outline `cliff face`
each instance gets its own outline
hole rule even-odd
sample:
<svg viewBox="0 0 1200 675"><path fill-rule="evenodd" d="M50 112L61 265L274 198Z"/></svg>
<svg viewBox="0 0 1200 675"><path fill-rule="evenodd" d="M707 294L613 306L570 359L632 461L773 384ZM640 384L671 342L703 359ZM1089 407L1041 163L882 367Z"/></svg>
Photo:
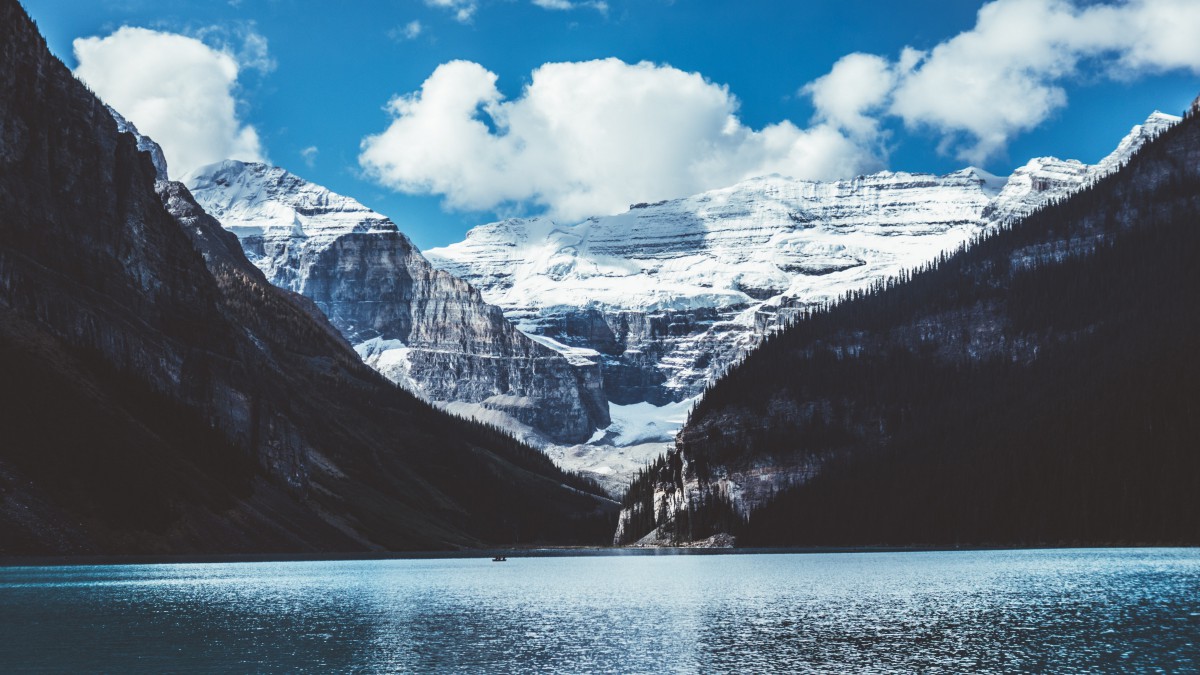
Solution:
<svg viewBox="0 0 1200 675"><path fill-rule="evenodd" d="M1200 540L1200 458L1194 438L1200 431L1200 360L1193 342L1200 320L1194 301L1200 285L1193 261L1200 252L1200 118L1193 114L1118 163L1118 172L1089 182L1069 198L1040 208L1001 232L896 285L880 285L850 302L810 315L769 339L714 385L696 407L670 458L643 476L627 497L619 539L684 541L721 531L738 533L746 545L884 545L1192 543ZM1087 173L1069 165L1055 168L1059 178Z"/></svg>
<svg viewBox="0 0 1200 675"><path fill-rule="evenodd" d="M0 237L0 424L0 553L57 552L194 552L435 548L530 539L586 539L605 519L605 502L562 484L571 481L537 452L499 434L448 417L395 387L367 368L311 302L272 286L244 257L236 240L200 209L181 185L158 181L152 159L50 52L25 13L14 0L0 0Z"/></svg>
<svg viewBox="0 0 1200 675"><path fill-rule="evenodd" d="M600 362L614 423L587 451L569 450L555 455L567 467L613 469L627 477L670 442L688 405L716 377L778 327L811 310L923 264L1046 203L1064 197L1117 168L1146 141L1179 120L1157 112L1133 130L1111 155L1093 167L1077 161L1039 157L1004 179L970 168L942 176L889 172L832 182L799 181L779 176L764 177L682 199L633 206L628 212L567 226L544 219L514 219L475 227L462 242L425 252L436 265L472 283L522 328L571 356Z"/></svg>
<svg viewBox="0 0 1200 675"><path fill-rule="evenodd" d="M756 342L763 331L808 306L835 299L843 292L918 263L943 249L956 247L981 230L981 212L989 204L988 181L972 171L943 177L896 173L833 183L800 182L775 175L681 200L638 206L626 213L566 227L544 219L504 221L474 228L463 242L427 253L434 263L476 285L524 329L583 351L604 364L606 393L615 404L624 405L645 401L659 406L698 395L708 380Z"/></svg>
<svg viewBox="0 0 1200 675"><path fill-rule="evenodd" d="M432 402L455 405L457 411L495 418L495 412L556 442L580 442L609 423L607 405L601 391L599 366L587 362L574 363L516 330L497 307L485 303L477 289L447 273L433 268L394 223L351 199L338 195L276 167L228 160L196 171L184 179L199 202L241 240L246 252L274 284L309 297L353 345L366 362L391 379Z"/></svg>

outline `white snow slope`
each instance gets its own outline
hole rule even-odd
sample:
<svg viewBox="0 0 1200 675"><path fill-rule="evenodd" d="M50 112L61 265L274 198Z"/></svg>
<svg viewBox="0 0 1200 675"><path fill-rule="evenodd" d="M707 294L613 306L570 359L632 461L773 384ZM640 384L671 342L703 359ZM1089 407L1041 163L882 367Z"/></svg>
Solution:
<svg viewBox="0 0 1200 675"><path fill-rule="evenodd" d="M547 448L567 468L589 470L617 485L648 459L662 452L687 414L679 405L701 394L706 384L787 317L927 262L1115 170L1146 141L1179 119L1157 112L1132 130L1114 152L1095 165L1053 158L1034 159L1004 179L971 167L945 176L890 172L831 182L800 181L773 174L682 199L632 206L627 212L566 226L543 218L505 220L473 228L462 242L424 252L431 263L473 284L524 331L575 360L600 361L614 425L582 446Z"/></svg>

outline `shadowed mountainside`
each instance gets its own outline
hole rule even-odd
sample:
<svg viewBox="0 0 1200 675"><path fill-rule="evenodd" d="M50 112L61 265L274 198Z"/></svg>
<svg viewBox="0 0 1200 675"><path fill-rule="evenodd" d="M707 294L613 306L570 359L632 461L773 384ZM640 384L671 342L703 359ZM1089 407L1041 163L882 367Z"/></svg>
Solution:
<svg viewBox="0 0 1200 675"><path fill-rule="evenodd" d="M155 183L155 168L130 135L119 133L110 113L47 49L36 28L15 0L0 1L0 207L0 553L149 553L392 550L535 542L595 542L612 526L611 507L587 482L561 472L544 456L497 431L447 416L392 385L365 365L308 300L274 287L244 257L236 240L203 212L180 184Z"/></svg>
<svg viewBox="0 0 1200 675"><path fill-rule="evenodd" d="M648 469L628 493L618 541L634 541L646 535L676 542L701 539L719 531L736 532L742 545L882 545L1192 543L1200 541L1200 357L1197 349L1200 235L1200 121L1194 112L1143 148L1121 171L916 274L875 287L825 311L817 311L769 340L708 390L678 438L674 453Z"/></svg>

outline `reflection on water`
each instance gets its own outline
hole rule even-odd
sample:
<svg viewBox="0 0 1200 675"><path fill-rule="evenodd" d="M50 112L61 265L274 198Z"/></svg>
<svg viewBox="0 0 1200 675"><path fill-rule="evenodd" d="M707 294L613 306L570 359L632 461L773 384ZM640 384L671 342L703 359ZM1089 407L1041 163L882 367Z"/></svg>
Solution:
<svg viewBox="0 0 1200 675"><path fill-rule="evenodd" d="M507 563L468 559L0 568L0 670L185 671L574 671L919 671L1200 671L1200 549L1113 550L509 558Z"/></svg>

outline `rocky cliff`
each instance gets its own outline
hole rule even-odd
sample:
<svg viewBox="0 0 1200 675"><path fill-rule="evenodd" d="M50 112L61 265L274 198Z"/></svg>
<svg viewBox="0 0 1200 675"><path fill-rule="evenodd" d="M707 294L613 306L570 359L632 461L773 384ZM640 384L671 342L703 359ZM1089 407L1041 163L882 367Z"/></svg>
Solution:
<svg viewBox="0 0 1200 675"><path fill-rule="evenodd" d="M733 532L747 545L1018 545L1200 542L1200 456L1194 439L1200 431L1200 361L1193 336L1200 323L1194 299L1200 285L1193 261L1200 252L1200 117L1194 115L1157 133L1154 141L1113 165L1117 172L1092 180L1069 197L1037 209L981 242L895 284L879 284L853 300L812 314L773 336L714 384L693 411L670 456L642 475L627 495L619 541L680 542ZM1087 174L1058 169L1058 176Z"/></svg>
<svg viewBox="0 0 1200 675"><path fill-rule="evenodd" d="M0 0L0 202L0 494L0 553L192 553L440 548L525 540L586 539L599 533L607 503L535 451L489 429L451 418L397 388L367 367L309 300L273 286L243 257L238 242L200 209L181 185L159 181L153 160L130 133L121 133L109 110L51 55L29 18L14 0Z"/></svg>
<svg viewBox="0 0 1200 675"><path fill-rule="evenodd" d="M531 431L559 443L581 442L609 424L607 404L602 393L599 365L583 361L574 363L516 330L497 307L487 304L473 286L430 265L407 237L390 220L355 201L304 180L280 168L231 160L201 168L183 179L202 206L239 237L246 254L274 284L309 297L352 344L365 361L389 378L429 401L521 431Z"/></svg>
<svg viewBox="0 0 1200 675"><path fill-rule="evenodd" d="M625 213L566 226L544 219L515 219L479 226L453 246L425 251L431 262L480 288L485 299L500 306L521 329L572 357L600 362L614 424L587 446L549 449L563 465L626 476L660 452L678 429L690 403L720 373L758 344L764 335L804 313L920 265L1011 222L1040 205L1068 195L1120 166L1139 146L1179 120L1157 112L1133 130L1111 155L1094 167L1075 161L1039 157L1005 178L970 168L943 176L890 172L831 182L799 181L779 176L767 176L683 199L634 205Z"/></svg>

